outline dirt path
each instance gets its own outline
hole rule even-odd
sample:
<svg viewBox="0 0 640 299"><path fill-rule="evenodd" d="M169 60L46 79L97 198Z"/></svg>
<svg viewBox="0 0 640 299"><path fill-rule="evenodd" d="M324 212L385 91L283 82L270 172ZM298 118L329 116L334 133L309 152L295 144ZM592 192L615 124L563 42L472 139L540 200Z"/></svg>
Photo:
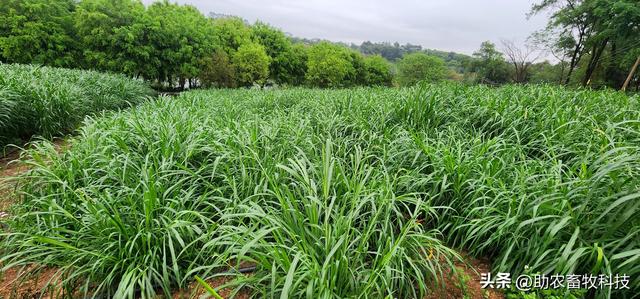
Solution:
<svg viewBox="0 0 640 299"><path fill-rule="evenodd" d="M478 259L471 257L464 253L460 253L464 261L455 263L456 269L458 273L449 272L445 274L444 288L436 288L432 294L426 296L424 299L505 299L504 293L494 289L482 289L480 282L480 273L487 273L491 271L491 262L487 259Z"/></svg>

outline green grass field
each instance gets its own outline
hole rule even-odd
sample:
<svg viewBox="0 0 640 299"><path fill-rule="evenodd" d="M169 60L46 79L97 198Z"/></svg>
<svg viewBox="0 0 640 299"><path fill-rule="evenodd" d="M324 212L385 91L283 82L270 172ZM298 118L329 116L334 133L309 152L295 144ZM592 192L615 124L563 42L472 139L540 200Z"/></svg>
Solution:
<svg viewBox="0 0 640 299"><path fill-rule="evenodd" d="M499 88L442 84L401 89L371 88L340 90L227 90L187 92L175 98L160 98L131 109L88 120L65 152L59 156L49 142L39 142L29 151L31 170L23 176L19 189L22 198L11 213L10 231L2 237L3 266L35 264L56 267L65 273L66 286L89 293L102 292L118 298L149 297L191 284L195 275L208 279L247 261L257 266L253 276L236 275L235 288L247 287L258 298L420 298L439 277L441 269L456 260L458 250L493 260L494 271L522 273L527 266L535 273L624 273L632 277L631 290L610 294L604 289L595 296L618 298L640 292L640 98L607 91L568 90L549 86L507 86Z"/></svg>
<svg viewBox="0 0 640 299"><path fill-rule="evenodd" d="M5 145L12 143L20 145L34 136L41 136L48 138L68 133L74 130L81 122L85 116L105 110L114 110L130 107L142 101L144 97L153 93L143 81L133 80L123 75L109 74L89 71L0 63L0 152Z"/></svg>

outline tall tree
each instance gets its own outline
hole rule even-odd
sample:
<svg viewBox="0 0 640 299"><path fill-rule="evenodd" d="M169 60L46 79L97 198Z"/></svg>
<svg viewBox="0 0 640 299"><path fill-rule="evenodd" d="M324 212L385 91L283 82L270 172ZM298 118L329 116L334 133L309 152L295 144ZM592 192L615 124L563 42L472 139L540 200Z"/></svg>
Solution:
<svg viewBox="0 0 640 299"><path fill-rule="evenodd" d="M55 66L76 67L76 53L77 47L72 16L75 6L75 0L1 0L0 5L0 61L12 63L33 63Z"/></svg>
<svg viewBox="0 0 640 299"><path fill-rule="evenodd" d="M255 43L246 43L238 48L234 53L232 57L232 62L235 68L236 81L242 86L250 86L255 83L260 85L264 84L269 75L269 66L271 59L267 54L265 49L262 45Z"/></svg>
<svg viewBox="0 0 640 299"><path fill-rule="evenodd" d="M176 83L181 89L187 83L198 76L201 62L212 53L218 43L217 36L213 34L214 29L209 20L193 6L173 4L166 1L154 3L148 8L147 13L151 23L151 36L150 40L156 56L161 61L156 76L159 82L168 82L172 87Z"/></svg>
<svg viewBox="0 0 640 299"><path fill-rule="evenodd" d="M514 82L518 83L522 83L526 82L528 74L529 67L540 57L536 54L536 50L532 47L528 45L521 47L517 46L513 41L507 40L502 40L502 47L504 54L508 60L514 68L514 74L513 78Z"/></svg>
<svg viewBox="0 0 640 299"><path fill-rule="evenodd" d="M571 38L571 43L567 43L565 39L558 39L563 42L563 47L572 48L568 74L564 82L568 84L575 69L579 66L584 69L580 72L583 76L580 81L583 86L590 84L598 68L606 68L604 75L612 77L618 82L622 74L619 69L621 60L625 59L626 52L639 46L632 41L640 40L639 26L640 22L640 3L636 0L543 0L538 4L534 5L531 12L533 14L548 10L552 11L551 17L547 29L553 32L558 32L564 36ZM588 58L586 62L582 64L582 58ZM605 77L602 81L611 81Z"/></svg>
<svg viewBox="0 0 640 299"><path fill-rule="evenodd" d="M354 77L356 72L354 67L351 63L352 58L348 49L337 45L326 42L321 42L310 47L308 51L307 70L306 78L310 85L321 87L342 87L347 86L351 83L349 79Z"/></svg>
<svg viewBox="0 0 640 299"><path fill-rule="evenodd" d="M572 74L579 63L582 57L586 42L592 33L589 13L583 5L584 0L544 0L533 6L530 13L532 15L538 14L548 10L554 10L546 28L551 31L559 31L565 38L559 46L566 47L567 51L570 51L569 68L564 84L569 84Z"/></svg>
<svg viewBox="0 0 640 299"><path fill-rule="evenodd" d="M289 63L288 59L292 58L292 44L291 42L282 31L267 24L260 22L256 22L252 27L252 34L255 41L264 46L267 54L271 59L271 63L269 69L270 77L278 83L292 83L291 74L296 71L292 68L297 66L293 63Z"/></svg>
<svg viewBox="0 0 640 299"><path fill-rule="evenodd" d="M220 48L217 48L210 57L205 57L201 63L201 70L199 76L199 78L205 88L206 87L229 88L236 87L235 76L235 70L227 53Z"/></svg>
<svg viewBox="0 0 640 299"><path fill-rule="evenodd" d="M235 17L219 17L211 20L214 29L214 33L221 47L227 54L231 55L241 46L252 41L252 35L251 28L241 18Z"/></svg>
<svg viewBox="0 0 640 299"><path fill-rule="evenodd" d="M116 72L120 72L135 76L147 75L149 68L155 69L160 65L153 53L153 47L149 42L146 28L151 24L145 23L145 6L138 0L83 0L79 4L74 16L76 29L82 48L84 67Z"/></svg>
<svg viewBox="0 0 640 299"><path fill-rule="evenodd" d="M472 54L474 58L471 64L471 70L476 73L478 82L482 83L499 84L505 83L509 81L509 70L508 65L504 59L503 54L497 50L495 44L485 40L481 45L480 49Z"/></svg>

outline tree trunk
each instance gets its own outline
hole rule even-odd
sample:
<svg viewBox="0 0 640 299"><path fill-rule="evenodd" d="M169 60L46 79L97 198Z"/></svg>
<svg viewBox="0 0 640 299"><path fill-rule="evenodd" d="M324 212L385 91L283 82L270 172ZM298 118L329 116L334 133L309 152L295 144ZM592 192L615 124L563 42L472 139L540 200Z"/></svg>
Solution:
<svg viewBox="0 0 640 299"><path fill-rule="evenodd" d="M566 79L564 84L567 85L570 83L571 76L575 68L579 62L581 58L582 45L584 37L586 34L586 29L585 27L581 27L580 29L578 41L576 44L576 46L572 55L570 64Z"/></svg>
<svg viewBox="0 0 640 299"><path fill-rule="evenodd" d="M623 85L622 90L623 91L625 91L633 77L634 74L640 63L640 56L639 56L633 66L628 76ZM638 86L640 86L640 80L638 80Z"/></svg>
<svg viewBox="0 0 640 299"><path fill-rule="evenodd" d="M622 74L616 66L619 58L619 53L617 45L615 41L611 42L610 53L610 62L607 66L605 74L607 79L607 86L614 86L617 88L619 87L621 74Z"/></svg>
<svg viewBox="0 0 640 299"><path fill-rule="evenodd" d="M590 59L582 84L583 86L587 86L588 85L593 74L596 69L599 62L602 54L608 43L609 39L610 38L606 38L606 39L602 41L600 45L594 45L593 52L593 53Z"/></svg>

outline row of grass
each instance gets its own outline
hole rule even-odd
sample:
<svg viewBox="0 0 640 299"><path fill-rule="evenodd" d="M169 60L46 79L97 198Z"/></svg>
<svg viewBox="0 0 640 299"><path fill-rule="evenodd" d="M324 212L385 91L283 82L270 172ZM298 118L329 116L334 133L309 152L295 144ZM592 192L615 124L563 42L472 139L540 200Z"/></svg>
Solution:
<svg viewBox="0 0 640 299"><path fill-rule="evenodd" d="M108 74L91 71L65 69L28 65L0 64L0 147L13 143L20 143L29 139L33 136L41 136L48 138L68 133L77 127L86 116L104 110L115 110L128 107L143 101L144 97L152 94L148 86L142 81L134 80L122 75Z"/></svg>
<svg viewBox="0 0 640 299"><path fill-rule="evenodd" d="M228 284L248 290L257 298L420 298L441 280L442 271L458 258L452 247L494 260L494 270L516 274L526 271L549 273L624 273L632 277L631 290L596 290L593 296L623 298L640 292L640 241L640 99L613 92L574 91L548 86L508 86L496 89L480 86L426 85L408 89L292 90L230 90L188 92L172 100L161 98L133 109L88 121L65 154L58 155L51 143L41 142L28 152L32 167L18 188L23 200L13 210L9 232L2 236L0 261L7 267L33 264L60 269L66 287L89 295L106 294L117 298L150 297L189 285L197 275L206 279L224 275L237 277ZM253 275L233 274L233 270L246 263L257 265Z"/></svg>

